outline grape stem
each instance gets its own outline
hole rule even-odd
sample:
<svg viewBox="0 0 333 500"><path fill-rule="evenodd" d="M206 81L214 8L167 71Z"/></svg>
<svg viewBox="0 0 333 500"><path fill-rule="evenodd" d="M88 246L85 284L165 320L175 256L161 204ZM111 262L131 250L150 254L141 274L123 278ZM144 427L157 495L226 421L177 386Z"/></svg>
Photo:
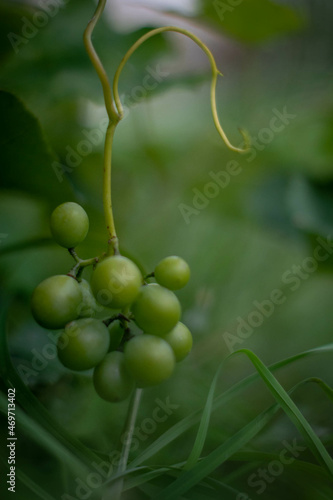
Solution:
<svg viewBox="0 0 333 500"><path fill-rule="evenodd" d="M108 326L112 323L117 320L121 320L124 322L129 322L130 320L130 319L126 314L126 317L123 313L119 313L102 321L107 326Z"/></svg>
<svg viewBox="0 0 333 500"><path fill-rule="evenodd" d="M95 257L88 259L81 259L77 254L74 248L69 248L68 250L76 262L75 266L70 270L68 274L69 276L73 276L75 278L79 278L80 275L83 269L88 266L97 264L99 261L99 257Z"/></svg>
<svg viewBox="0 0 333 500"><path fill-rule="evenodd" d="M108 77L104 68L94 47L91 39L93 31L105 8L106 0L99 0L96 10L93 17L89 22L83 36L84 44L89 57L94 67L102 85L106 110L109 118L109 122L105 138L104 157L103 197L103 202L104 212L108 236L108 255L115 254L119 254L119 246L115 226L112 207L111 186L111 166L113 139L116 126L121 118L114 106L111 87Z"/></svg>
<svg viewBox="0 0 333 500"><path fill-rule="evenodd" d="M216 88L218 76L223 74L218 70L214 57L208 48L200 39L190 32L184 29L172 26L163 27L151 30L137 40L127 52L120 63L115 73L112 88L106 72L94 47L91 39L93 31L104 10L107 0L99 0L94 15L88 24L83 37L85 48L102 85L105 105L109 121L105 139L104 158L103 203L106 226L108 234L108 255L115 254L119 254L119 244L115 227L112 204L111 189L111 168L112 152L114 133L117 125L123 117L123 110L120 99L118 87L120 75L126 63L131 56L145 41L154 36L164 32L175 32L183 35L189 38L197 44L204 52L207 56L210 62L212 73L212 77L210 97L211 107L214 124L220 136L228 148L235 152L242 153L248 150L250 145L249 135L243 130L239 129L243 139L244 147L236 147L231 144L226 135L222 127L218 116L216 104Z"/></svg>
<svg viewBox="0 0 333 500"><path fill-rule="evenodd" d="M116 474L121 474L126 471L127 464L133 435L138 411L143 390L138 388L133 391L129 405L127 416L120 439L121 454ZM112 500L120 500L123 488L124 478L122 477L115 481L106 494L104 495L102 500L108 500L112 498Z"/></svg>
<svg viewBox="0 0 333 500"><path fill-rule="evenodd" d="M156 275L154 274L156 273L152 272L148 274L144 277L144 281L145 281L150 278L152 278Z"/></svg>

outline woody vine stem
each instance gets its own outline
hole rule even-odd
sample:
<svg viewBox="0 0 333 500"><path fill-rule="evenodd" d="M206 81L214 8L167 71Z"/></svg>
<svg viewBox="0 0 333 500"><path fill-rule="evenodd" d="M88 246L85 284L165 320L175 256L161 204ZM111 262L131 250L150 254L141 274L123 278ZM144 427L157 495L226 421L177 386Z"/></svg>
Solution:
<svg viewBox="0 0 333 500"><path fill-rule="evenodd" d="M119 95L118 86L121 73L125 65L133 53L146 41L152 37L164 32L176 32L189 38L201 48L207 56L211 65L212 75L210 94L210 100L214 124L223 141L230 150L241 153L246 151L249 147L249 140L247 134L240 129L244 144L243 148L233 146L228 139L220 123L216 106L216 88L218 76L223 74L218 70L213 55L204 43L192 33L184 29L172 26L163 27L151 30L140 38L136 42L127 52L120 63L115 73L112 87L102 63L94 47L91 39L94 29L104 10L107 0L99 0L96 10L84 33L84 44L87 52L102 85L105 105L109 120L105 138L104 157L103 200L104 213L108 237L108 246L107 255L119 254L119 244L115 227L112 205L111 186L111 169L113 141L115 130L123 115L123 110ZM126 444L123 446L118 473L121 474L125 471L130 447L130 437L133 432L140 399L141 389L134 392L129 408L129 412L125 425ZM120 498L123 479L119 479L116 485L116 492L113 488L113 498ZM86 263L77 261L77 266L83 267Z"/></svg>

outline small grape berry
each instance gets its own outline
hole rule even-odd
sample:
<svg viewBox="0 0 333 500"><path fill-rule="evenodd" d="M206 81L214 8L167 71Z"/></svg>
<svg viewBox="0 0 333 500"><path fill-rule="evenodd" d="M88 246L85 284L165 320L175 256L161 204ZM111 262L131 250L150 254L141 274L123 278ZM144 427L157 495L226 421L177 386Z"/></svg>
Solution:
<svg viewBox="0 0 333 500"><path fill-rule="evenodd" d="M84 240L88 232L89 226L89 219L84 209L76 203L72 202L67 202L58 206L52 213L50 223L51 232L56 242L60 245L66 248L73 248L75 247Z"/></svg>
<svg viewBox="0 0 333 500"><path fill-rule="evenodd" d="M81 318L66 325L65 329L59 337L57 346L59 359L64 366L70 369L79 371L86 370L93 368L105 357L108 351L110 339L108 330L103 322L92 318Z"/></svg>
<svg viewBox="0 0 333 500"><path fill-rule="evenodd" d="M190 276L190 269L186 261L181 258L177 256L169 256L160 261L156 267L154 273L157 283L171 290L177 290L184 287L189 280Z"/></svg>
<svg viewBox="0 0 333 500"><path fill-rule="evenodd" d="M178 322L176 326L162 338L169 343L173 350L175 355L176 361L178 362L182 360L190 353L192 346L193 341L191 333L189 329L182 323Z"/></svg>
<svg viewBox="0 0 333 500"><path fill-rule="evenodd" d="M180 318L181 312L181 307L178 299L174 293L165 288L153 283L148 285L142 286L137 299L133 304L132 309L137 325L146 333L157 335L162 335L168 332L176 325Z"/></svg>
<svg viewBox="0 0 333 500"><path fill-rule="evenodd" d="M107 354L105 358L98 364L94 371L93 378L94 387L98 395L103 399L110 402L120 402L127 398L134 388L134 381L133 377L127 368L124 359L124 355L122 352L114 351Z"/></svg>
<svg viewBox="0 0 333 500"><path fill-rule="evenodd" d="M108 257L101 261L93 272L91 280L91 284L92 290L98 302L108 308L119 309L132 303L136 298L139 293L140 287L142 283L142 276L140 271L136 264L124 256L117 255Z"/></svg>
<svg viewBox="0 0 333 500"><path fill-rule="evenodd" d="M156 385L169 378L173 373L175 365L175 357L172 349L166 341L159 337L146 334L142 334L134 337L126 343L124 353L126 366L133 376L138 387L144 387Z"/></svg>
<svg viewBox="0 0 333 500"><path fill-rule="evenodd" d="M80 310L82 299L82 293L79 283L73 277L65 275L57 275L48 278L41 282L34 290L31 301L31 307L32 313L37 323L46 328L51 329L58 329L62 328L69 322L77 318Z"/></svg>

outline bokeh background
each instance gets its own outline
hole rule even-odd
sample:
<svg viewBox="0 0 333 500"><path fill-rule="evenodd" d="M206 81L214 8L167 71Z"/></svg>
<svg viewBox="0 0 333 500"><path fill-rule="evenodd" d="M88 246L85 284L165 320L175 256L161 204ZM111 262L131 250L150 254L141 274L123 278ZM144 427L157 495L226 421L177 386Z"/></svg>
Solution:
<svg viewBox="0 0 333 500"><path fill-rule="evenodd" d="M190 284L178 294L183 306L183 318L194 334L194 352L178 366L175 375L161 386L145 390L137 424L153 414L157 398L170 400L178 408L150 434L146 433L133 457L180 419L203 406L218 365L235 348L250 348L267 364L332 341L333 293L332 256L323 262L309 262L320 236L326 243L333 231L333 193L332 2L328 0L245 0L241 1L172 0L109 0L106 11L94 34L94 43L111 79L125 51L148 29L169 24L187 28L200 37L212 51L224 76L218 80L217 105L222 125L233 144L242 145L237 126L247 130L252 139L252 150L242 156L227 150L214 128L209 102L210 66L204 54L192 41L173 33L153 38L135 53L121 76L120 93L127 112L115 135L113 174L113 203L121 249L150 272L162 257L176 253L186 259L193 270ZM0 291L2 299L2 336L8 339L11 360L31 394L44 406L56 424L96 452L107 453L117 445L128 402L113 405L100 400L92 388L91 373L75 374L60 365L46 331L36 325L28 308L33 287L49 275L69 272L72 258L51 240L48 224L50 213L60 203L71 200L83 204L90 218L89 238L77 249L83 259L103 252L106 240L102 204L103 122L105 118L101 86L83 47L82 34L96 4L91 0L69 0L53 11L50 2L0 1L1 171L0 212ZM263 431L246 447L248 455L230 460L213 473L245 494L243 500L295 498L310 500L333 497L304 482L304 472L286 469L260 493L247 480L262 464L254 452L279 453L285 440L303 439L281 410ZM44 497L28 483L32 481L57 500L73 489L75 475L49 445L40 441L42 424L21 400L23 412L30 420L17 429L18 500ZM270 393L259 380L212 414L205 454L223 442L274 401ZM306 385L292 396L328 449L332 449L332 409L330 400L315 386ZM287 390L305 377L315 376L332 385L332 355L328 353L290 365L276 374ZM190 452L197 428L193 428L149 460L152 465L182 462ZM241 320L248 323L249 317L278 288L286 299L245 338L235 337ZM216 384L218 394L255 370L243 355L227 361ZM237 161L237 171L224 186L209 192L212 172L223 178L230 161ZM126 498L148 498L150 493L144 486L128 492ZM317 463L307 448L299 459ZM4 393L9 374L3 362L2 371ZM1 446L2 470L5 474L6 448ZM6 416L0 415L3 424L2 446L6 436ZM230 348L225 332L238 339ZM289 280L301 273L296 290ZM3 499L10 496L2 480ZM277 122L271 119L282 114L284 118Z"/></svg>

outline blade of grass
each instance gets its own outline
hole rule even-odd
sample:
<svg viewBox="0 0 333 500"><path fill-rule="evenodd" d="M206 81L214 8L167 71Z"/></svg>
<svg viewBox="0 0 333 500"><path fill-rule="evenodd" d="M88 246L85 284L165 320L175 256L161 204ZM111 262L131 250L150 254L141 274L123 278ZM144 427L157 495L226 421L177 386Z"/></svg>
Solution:
<svg viewBox="0 0 333 500"><path fill-rule="evenodd" d="M185 470L177 480L175 481L159 495L159 499L164 500L176 498L180 495L184 494L223 463L231 456L260 432L279 409L279 404L275 404L263 412L224 443L218 447L205 458L200 461L189 470Z"/></svg>
<svg viewBox="0 0 333 500"><path fill-rule="evenodd" d="M321 481L330 481L327 472L320 466L299 459L295 459L295 460L288 464L284 464L286 469L293 469L298 470L302 472L308 476L311 475L311 478L317 477L316 478ZM263 452L249 451L251 452L238 452L233 455L230 458L231 461L244 461L252 463L268 463L272 461L280 461L280 457L279 454Z"/></svg>
<svg viewBox="0 0 333 500"><path fill-rule="evenodd" d="M242 458L251 456L251 452L247 452L232 454L235 449L240 447L245 444L255 435L261 430L280 408L280 404L276 403L268 409L261 413L258 417L248 424L248 429L252 432L247 432L244 440L242 440L243 435L240 431L236 436L236 448L228 449L229 444L233 442L229 439L225 444L220 447L219 455L220 453L219 462L221 459L221 452L226 454L222 458L222 462L228 459L235 460ZM172 470L179 470L183 469L184 463L162 468L158 470L153 470L147 473L130 478L127 483L126 490L135 487L163 474L170 474ZM326 481L332 481L326 471L322 468L311 463L295 460L290 466L307 474L307 477L319 479L321 482ZM327 384L317 377L313 377L304 380L295 385L289 392L290 394L306 384L311 383L317 384L327 395L333 402L333 391ZM252 452L254 464L258 463L264 459L270 457L270 459L277 459L279 455L261 453L257 452ZM206 482L212 478L205 477ZM222 485L227 486L225 481ZM264 421L262 417L265 417Z"/></svg>
<svg viewBox="0 0 333 500"><path fill-rule="evenodd" d="M198 484L201 493L203 491L202 488L205 488L205 495L210 497L216 499L216 491L223 494L223 499L231 498L233 500L237 499L237 495L241 495L241 492L230 486L219 481L209 478L205 478L205 480ZM144 477L131 478L129 481L128 490L142 485L163 475L175 477L175 467L165 467L158 470L147 473L146 477ZM162 489L166 487L165 482L161 480L160 487ZM191 493L191 500L194 492L192 488ZM155 486L158 484L157 481L153 481ZM178 467L178 476L181 471ZM141 481L140 482L141 478L145 481Z"/></svg>
<svg viewBox="0 0 333 500"><path fill-rule="evenodd" d="M224 443L195 465L189 470L185 470L178 479L163 491L159 496L159 500L169 500L185 493L202 479L207 476L253 438L269 421L281 406L289 417L290 407L293 412L292 420L298 429L303 435L309 447L319 461L327 470L331 475L331 464L332 460L327 451L306 420L292 401L288 395L272 375L268 378L261 361L254 355L250 352L250 361L254 357L255 364L259 369L259 373L267 384L271 384L274 388L274 392L272 391L278 402L263 412ZM302 382L292 389L294 390L300 386ZM238 351L238 353L245 351L245 354L248 354L247 350ZM321 381L320 387L327 384ZM313 378L309 380L313 383ZM278 391L278 396L275 396Z"/></svg>
<svg viewBox="0 0 333 500"><path fill-rule="evenodd" d="M277 380L271 372L258 357L251 351L247 349L242 349L236 352L245 354L250 360L257 370L259 374L277 401L303 437L309 448L320 464L333 476L333 461L325 447L306 419L291 398L288 393ZM330 398L332 399L330 389L326 384L326 394L330 394Z"/></svg>
<svg viewBox="0 0 333 500"><path fill-rule="evenodd" d="M237 351L227 357L219 366L213 379L208 395L198 430L194 444L185 466L184 469L189 469L195 465L199 458L202 452L207 435L213 404L215 391L218 378L225 363L229 358L239 354L241 351ZM331 388L320 379L311 378L306 380L309 381L315 382L319 385L329 398L333 401L333 392Z"/></svg>
<svg viewBox="0 0 333 500"><path fill-rule="evenodd" d="M132 461L130 465L134 467L143 463L180 436L193 426L199 422L203 411L200 409L185 417L169 429L164 433ZM259 374L255 373L238 382L222 394L216 397L213 402L212 411L216 410L226 403L251 384L260 378ZM333 352L333 343L306 351L285 359L273 364L268 368L272 371L275 371L287 366L304 358Z"/></svg>
<svg viewBox="0 0 333 500"><path fill-rule="evenodd" d="M223 367L225 362L228 358L225 359L219 366L211 384L206 402L201 419L199 427L193 447L185 465L184 470L189 469L193 467L200 457L206 438L208 430L212 408L214 400L214 395L218 378Z"/></svg>

